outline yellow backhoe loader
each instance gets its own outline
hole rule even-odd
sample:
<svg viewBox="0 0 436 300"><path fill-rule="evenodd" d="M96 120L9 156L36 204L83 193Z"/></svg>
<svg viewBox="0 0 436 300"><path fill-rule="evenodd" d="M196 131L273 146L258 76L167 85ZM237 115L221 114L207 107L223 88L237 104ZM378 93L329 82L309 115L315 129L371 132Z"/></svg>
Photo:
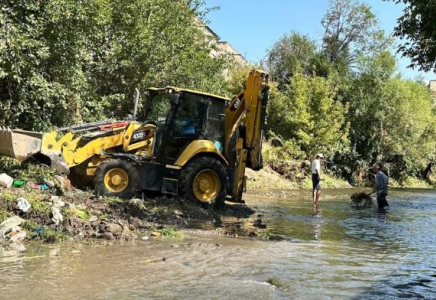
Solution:
<svg viewBox="0 0 436 300"><path fill-rule="evenodd" d="M139 92L135 99L135 107L132 120L122 121L107 121L78 125L61 129L45 134L18 130L0 129L0 154L17 158L21 160L34 157L68 174L76 185L82 186L93 183L98 194L128 198L133 197L138 190L155 191L167 194L179 195L186 199L206 205L222 204L228 194L234 202L241 202L245 183L245 167L257 170L262 169L262 158L261 149L268 96L268 74L259 70L252 70L242 91L232 99L197 91L173 87L157 88L150 88L146 91L147 97L144 114L144 122L135 121Z"/></svg>

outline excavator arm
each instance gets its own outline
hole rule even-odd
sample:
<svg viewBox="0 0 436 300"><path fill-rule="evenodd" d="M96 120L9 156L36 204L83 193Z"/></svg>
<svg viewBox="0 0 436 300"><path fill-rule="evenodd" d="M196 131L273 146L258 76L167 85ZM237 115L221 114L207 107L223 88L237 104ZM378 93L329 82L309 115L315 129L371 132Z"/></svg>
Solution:
<svg viewBox="0 0 436 300"><path fill-rule="evenodd" d="M244 87L240 93L231 100L225 111L225 154L230 163L230 168L234 168L233 177L229 179L233 181L232 196L233 201L240 202L242 195L245 179L245 168L248 167L254 170L259 170L263 167L262 162L262 144L269 90L269 76L266 72L259 70L252 70ZM243 121L245 115L245 124L241 125Z"/></svg>

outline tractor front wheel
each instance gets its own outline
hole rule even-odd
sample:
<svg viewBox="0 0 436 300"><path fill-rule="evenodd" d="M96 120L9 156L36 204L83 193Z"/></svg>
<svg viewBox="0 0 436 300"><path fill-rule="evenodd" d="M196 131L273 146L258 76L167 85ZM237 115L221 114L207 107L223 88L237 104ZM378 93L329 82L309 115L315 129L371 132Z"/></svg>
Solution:
<svg viewBox="0 0 436 300"><path fill-rule="evenodd" d="M179 182L179 195L183 198L195 203L199 203L204 207L218 207L224 205L228 182L228 178L226 170L223 164L217 159L210 157L200 157L192 160L182 169Z"/></svg>
<svg viewBox="0 0 436 300"><path fill-rule="evenodd" d="M95 173L94 184L98 195L111 196L128 199L132 198L136 193L139 180L139 175L135 166L131 163L122 159L107 159L98 167Z"/></svg>

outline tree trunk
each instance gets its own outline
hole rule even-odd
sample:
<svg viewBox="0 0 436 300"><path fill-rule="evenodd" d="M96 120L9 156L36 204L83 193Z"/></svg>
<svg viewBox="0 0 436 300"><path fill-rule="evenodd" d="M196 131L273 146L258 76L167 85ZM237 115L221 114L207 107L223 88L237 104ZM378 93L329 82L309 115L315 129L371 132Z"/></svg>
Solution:
<svg viewBox="0 0 436 300"><path fill-rule="evenodd" d="M430 174L432 173L432 169L433 163L429 163L426 168L422 173L423 178L425 179L429 179Z"/></svg>

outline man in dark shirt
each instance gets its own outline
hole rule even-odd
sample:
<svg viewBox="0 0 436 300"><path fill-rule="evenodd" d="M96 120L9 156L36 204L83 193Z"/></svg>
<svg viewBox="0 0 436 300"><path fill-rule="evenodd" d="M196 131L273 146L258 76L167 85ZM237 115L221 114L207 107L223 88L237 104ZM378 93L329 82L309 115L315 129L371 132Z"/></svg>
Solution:
<svg viewBox="0 0 436 300"><path fill-rule="evenodd" d="M387 206L389 206L388 201L387 203L386 197L388 194L388 185L389 179L387 175L383 172L381 171L382 167L381 162L376 162L373 167L373 171L376 175L375 176L375 188L377 196L377 202L379 209L383 209Z"/></svg>

